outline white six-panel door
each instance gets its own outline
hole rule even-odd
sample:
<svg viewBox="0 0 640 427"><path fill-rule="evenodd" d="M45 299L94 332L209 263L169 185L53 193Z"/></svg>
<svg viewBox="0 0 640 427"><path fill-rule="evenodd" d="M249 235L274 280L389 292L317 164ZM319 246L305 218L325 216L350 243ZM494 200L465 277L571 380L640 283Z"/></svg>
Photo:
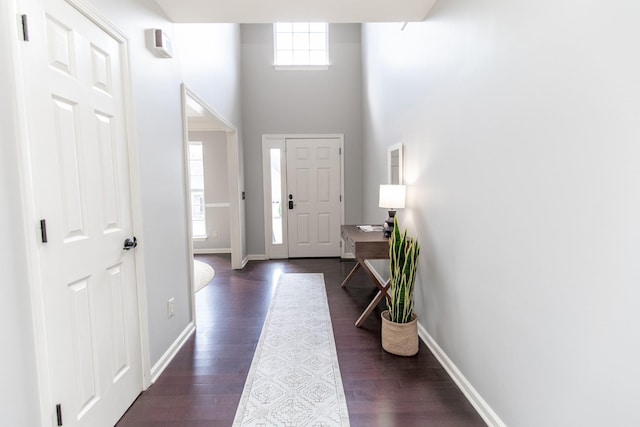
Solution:
<svg viewBox="0 0 640 427"><path fill-rule="evenodd" d="M33 178L34 202L37 219L46 219L47 243L40 243L38 252L45 328L46 354L52 407L44 409L55 419L55 404L61 405L64 426L112 426L142 390L142 375L135 261L135 250L123 251L123 241L133 233L123 70L123 49L121 43L63 0L24 0L29 10L46 11L28 15L30 40L22 45L28 111L28 136Z"/></svg>
<svg viewBox="0 0 640 427"><path fill-rule="evenodd" d="M327 257L340 256L341 190L340 138L308 138L292 139L286 138L286 160L287 166L285 204L287 210L288 257Z"/></svg>

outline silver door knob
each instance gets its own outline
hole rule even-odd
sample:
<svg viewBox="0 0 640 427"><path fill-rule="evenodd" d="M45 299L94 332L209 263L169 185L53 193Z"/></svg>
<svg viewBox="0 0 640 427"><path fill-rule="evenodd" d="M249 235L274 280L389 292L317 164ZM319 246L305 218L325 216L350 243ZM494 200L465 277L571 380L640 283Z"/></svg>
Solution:
<svg viewBox="0 0 640 427"><path fill-rule="evenodd" d="M136 247L137 245L137 239L135 236L131 238L126 238L124 242L123 250L129 250Z"/></svg>

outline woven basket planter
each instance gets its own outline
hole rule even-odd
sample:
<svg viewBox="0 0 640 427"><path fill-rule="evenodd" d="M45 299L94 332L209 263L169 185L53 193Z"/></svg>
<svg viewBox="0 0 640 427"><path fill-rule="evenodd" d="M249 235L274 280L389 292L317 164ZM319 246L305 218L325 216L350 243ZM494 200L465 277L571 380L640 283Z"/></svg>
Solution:
<svg viewBox="0 0 640 427"><path fill-rule="evenodd" d="M389 320L388 310L381 312L382 321L381 334L382 346L385 351L392 354L402 356L412 356L417 354L419 346L417 326L417 316L413 313L412 320L408 323L396 323Z"/></svg>

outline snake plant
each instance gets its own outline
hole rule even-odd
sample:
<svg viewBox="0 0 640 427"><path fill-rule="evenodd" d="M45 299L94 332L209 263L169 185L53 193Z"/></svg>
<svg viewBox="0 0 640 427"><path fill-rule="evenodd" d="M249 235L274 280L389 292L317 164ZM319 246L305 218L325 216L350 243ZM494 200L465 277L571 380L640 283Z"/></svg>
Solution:
<svg viewBox="0 0 640 427"><path fill-rule="evenodd" d="M392 322L401 323L409 323L412 319L414 299L414 287L416 276L418 259L420 248L417 240L411 237L407 237L407 232L406 228L401 234L398 223L397 217L394 218L394 228L390 240L390 283L388 291L387 307L389 312L389 317Z"/></svg>

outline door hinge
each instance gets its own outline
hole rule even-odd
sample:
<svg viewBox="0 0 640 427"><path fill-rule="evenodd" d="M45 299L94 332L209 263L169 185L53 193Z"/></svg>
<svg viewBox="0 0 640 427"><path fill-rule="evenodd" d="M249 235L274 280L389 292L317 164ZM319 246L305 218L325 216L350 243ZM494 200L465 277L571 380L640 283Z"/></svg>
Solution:
<svg viewBox="0 0 640 427"><path fill-rule="evenodd" d="M21 14L22 32L22 36L24 41L29 41L29 37L28 24L27 15L23 14L22 16Z"/></svg>
<svg viewBox="0 0 640 427"><path fill-rule="evenodd" d="M40 223L41 237L42 243L46 243L48 242L47 237L46 220L41 218Z"/></svg>
<svg viewBox="0 0 640 427"><path fill-rule="evenodd" d="M62 415L61 404L56 404L56 410L57 426L62 426L63 424L62 419Z"/></svg>
<svg viewBox="0 0 640 427"><path fill-rule="evenodd" d="M339 155L343 154L342 153L342 148L339 148Z"/></svg>
<svg viewBox="0 0 640 427"><path fill-rule="evenodd" d="M339 196L339 201L342 202L342 195Z"/></svg>

